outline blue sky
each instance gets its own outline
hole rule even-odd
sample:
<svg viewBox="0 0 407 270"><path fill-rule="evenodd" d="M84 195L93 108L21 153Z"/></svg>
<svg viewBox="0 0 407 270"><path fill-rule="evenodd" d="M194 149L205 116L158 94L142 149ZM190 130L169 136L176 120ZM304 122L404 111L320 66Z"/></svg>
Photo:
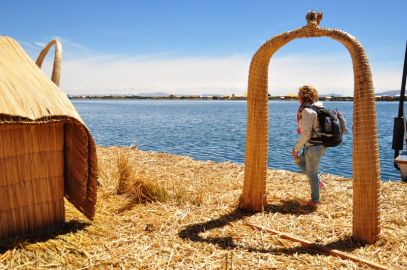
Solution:
<svg viewBox="0 0 407 270"><path fill-rule="evenodd" d="M187 94L218 93L222 94L243 93L247 86L248 69L251 57L262 43L279 33L303 26L309 9L324 11L324 17L320 26L341 29L355 36L365 47L371 64L376 91L399 89L406 43L407 23L406 19L407 1L208 1L112 1L27 1L1 1L0 33L15 38L34 59L49 40L56 38L61 40L64 50L62 89L71 94L89 94L161 92ZM295 40L278 51L270 62L270 94L295 93L298 86L308 83L314 84L323 93L353 94L353 77L351 59L342 45L326 38ZM49 73L50 63L45 63L45 72Z"/></svg>

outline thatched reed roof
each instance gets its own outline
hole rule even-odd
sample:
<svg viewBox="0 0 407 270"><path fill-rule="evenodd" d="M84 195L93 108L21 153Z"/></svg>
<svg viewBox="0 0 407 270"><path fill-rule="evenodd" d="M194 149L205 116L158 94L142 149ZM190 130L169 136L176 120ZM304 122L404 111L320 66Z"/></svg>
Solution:
<svg viewBox="0 0 407 270"><path fill-rule="evenodd" d="M66 95L47 77L14 39L7 37L0 36L0 124L36 125L54 122L64 122L64 181L65 195L83 214L92 219L95 213L96 193L96 153L94 141L83 121Z"/></svg>

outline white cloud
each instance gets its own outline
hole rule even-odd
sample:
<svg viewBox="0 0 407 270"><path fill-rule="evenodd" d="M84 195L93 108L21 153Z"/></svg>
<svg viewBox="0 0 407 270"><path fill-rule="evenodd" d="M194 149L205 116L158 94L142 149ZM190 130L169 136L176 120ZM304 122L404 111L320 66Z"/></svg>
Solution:
<svg viewBox="0 0 407 270"><path fill-rule="evenodd" d="M315 86L321 94L335 93L345 95L352 95L353 83L353 75L351 59L348 55L294 55L279 57L271 60L269 71L269 86L271 94L273 95L273 91L287 93L296 93L300 85L310 84Z"/></svg>
<svg viewBox="0 0 407 270"><path fill-rule="evenodd" d="M220 57L195 57L171 58L171 52L163 52L151 55L141 55L129 57L110 55L95 55L82 45L65 40L63 44L65 58L62 69L61 87L69 94L131 94L160 91L177 94L201 94L205 93L220 94L243 94L246 90L250 61L250 57L240 55ZM269 92L273 95L295 93L300 85L311 84L317 87L321 94L337 93L344 95L353 95L353 68L349 54L322 55L314 53L283 56L276 56L271 59L269 70ZM374 84L376 91L393 90L399 87L399 71L393 63L371 63ZM44 64L47 73L50 73L52 56Z"/></svg>
<svg viewBox="0 0 407 270"><path fill-rule="evenodd" d="M94 55L90 49L78 43L72 41L68 39L56 36L52 36L40 40L32 42L22 41L20 43L25 49L30 56L34 59L37 58L41 50L52 40L56 39L60 41L62 45L63 49L64 58L67 60L71 59L75 59L89 57ZM48 54L51 55L51 52Z"/></svg>
<svg viewBox="0 0 407 270"><path fill-rule="evenodd" d="M69 39L58 36L54 36L49 39L51 40L56 39L60 41L64 46L65 47L72 49L73 48L79 49L85 51L89 51L89 49L85 46L76 42L73 41Z"/></svg>
<svg viewBox="0 0 407 270"><path fill-rule="evenodd" d="M373 81L376 92L381 92L387 90L397 90L401 88L402 69L401 62L383 62L379 63L371 63Z"/></svg>
<svg viewBox="0 0 407 270"><path fill-rule="evenodd" d="M225 89L236 89L242 93L245 89L248 67L248 63L247 59L238 56L236 57L214 58L182 58L178 59L142 58L117 59L91 58L64 62L63 69L62 87L70 93L90 93L94 94L115 93L132 93L154 91L163 91L171 93L187 94L214 93L224 93Z"/></svg>
<svg viewBox="0 0 407 270"><path fill-rule="evenodd" d="M35 41L34 44L35 46L40 47L42 48L46 46L46 43L41 42L39 41Z"/></svg>

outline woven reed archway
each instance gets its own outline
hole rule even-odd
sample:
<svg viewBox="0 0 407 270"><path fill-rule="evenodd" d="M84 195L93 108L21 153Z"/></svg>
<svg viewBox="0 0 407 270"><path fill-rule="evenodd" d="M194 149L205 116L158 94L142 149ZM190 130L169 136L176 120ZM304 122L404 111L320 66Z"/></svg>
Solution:
<svg viewBox="0 0 407 270"><path fill-rule="evenodd" d="M52 40L46 45L40 53L36 61L37 66L41 69L43 61L49 50L52 46L55 46L55 50L53 67L52 72L51 79L58 87L60 84L61 71L62 61L62 48L61 44L59 40Z"/></svg>
<svg viewBox="0 0 407 270"><path fill-rule="evenodd" d="M319 23L322 18L322 13L310 12L306 15L307 25L301 28L279 34L263 44L253 56L250 67L248 86L248 100L247 133L245 159L245 175L243 189L239 204L239 208L255 211L262 211L266 203L266 189L268 139L268 68L270 59L277 50L289 42L298 38L321 37L329 37L343 44L348 50L352 58L354 75L354 100L353 123L353 237L368 243L373 243L378 239L380 231L379 216L380 174L376 118L375 101L371 72L367 57L363 47L354 37L345 32L336 29L320 28Z"/></svg>

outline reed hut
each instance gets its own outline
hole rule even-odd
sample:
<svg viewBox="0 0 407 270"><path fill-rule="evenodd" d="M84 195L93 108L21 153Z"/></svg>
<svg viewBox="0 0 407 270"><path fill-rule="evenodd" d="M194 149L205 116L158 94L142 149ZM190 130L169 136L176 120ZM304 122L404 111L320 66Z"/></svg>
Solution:
<svg viewBox="0 0 407 270"><path fill-rule="evenodd" d="M268 140L268 66L271 58L277 50L289 42L297 38L328 37L343 44L348 50L352 59L354 75L354 101L353 124L353 237L372 244L379 238L380 230L380 217L379 213L380 197L380 170L376 118L375 99L372 78L367 56L363 47L353 36L340 30L319 27L322 17L322 13L314 12L309 12L306 17L308 23L303 27L276 35L261 46L253 56L250 67L248 85L248 100L247 133L245 159L245 178L242 193L239 204L241 208L256 211L262 211L266 203L265 183L267 170Z"/></svg>
<svg viewBox="0 0 407 270"><path fill-rule="evenodd" d="M50 47L56 45L53 75L54 82L50 80L46 76L14 39L8 37L0 36L0 201L0 238L12 235L31 232L63 223L65 218L64 201L64 196L81 212L91 220L95 215L97 162L95 144L87 128L70 101L57 85L59 81L62 50L59 42L53 41L43 50L38 61L40 65Z"/></svg>

